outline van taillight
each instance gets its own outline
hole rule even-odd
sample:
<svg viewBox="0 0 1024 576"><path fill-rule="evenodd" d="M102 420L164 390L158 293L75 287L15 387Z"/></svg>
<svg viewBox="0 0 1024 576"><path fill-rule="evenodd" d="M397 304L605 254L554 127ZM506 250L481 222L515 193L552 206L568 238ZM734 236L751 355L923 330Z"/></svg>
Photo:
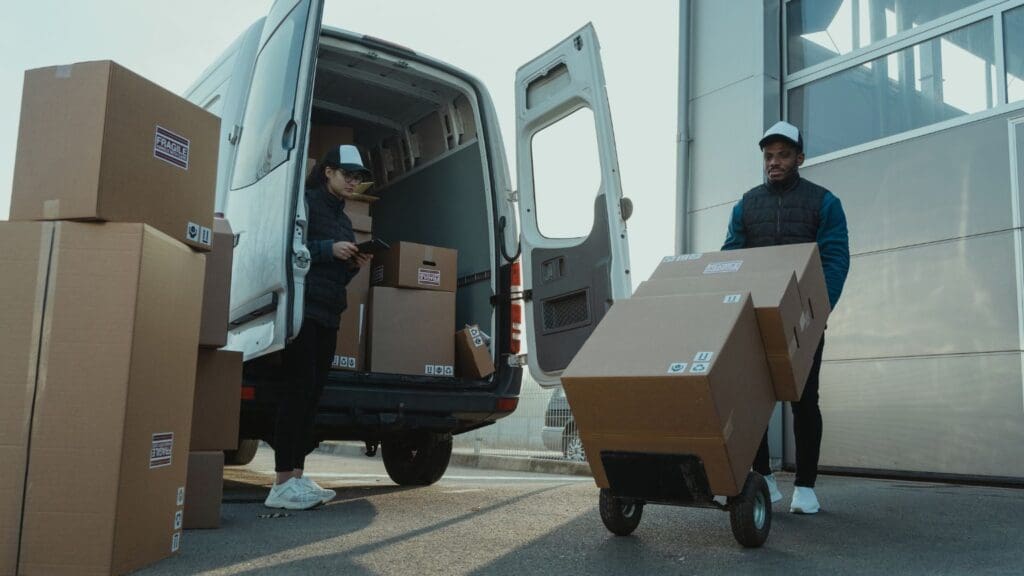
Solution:
<svg viewBox="0 0 1024 576"><path fill-rule="evenodd" d="M511 326L510 331L511 354L516 355L520 354L521 349L522 327L522 302L510 299L510 310ZM521 262L518 260L511 264L511 290L512 294L521 294L522 290L521 271Z"/></svg>

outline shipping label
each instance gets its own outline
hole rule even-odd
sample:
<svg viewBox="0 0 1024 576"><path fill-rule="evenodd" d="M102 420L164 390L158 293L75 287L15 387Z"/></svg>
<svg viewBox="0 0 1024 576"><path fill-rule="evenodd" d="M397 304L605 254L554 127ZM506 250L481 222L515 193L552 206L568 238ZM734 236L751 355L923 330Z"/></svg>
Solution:
<svg viewBox="0 0 1024 576"><path fill-rule="evenodd" d="M157 124L155 132L153 148L153 153L154 157L185 170L189 169L189 157L190 141L186 138L171 131Z"/></svg>
<svg viewBox="0 0 1024 576"><path fill-rule="evenodd" d="M708 264L704 270L703 274L713 274L738 272L743 262L742 260L736 260L734 261L713 262Z"/></svg>
<svg viewBox="0 0 1024 576"><path fill-rule="evenodd" d="M710 362L713 357L714 352L698 352L695 356L693 360L696 363L705 362Z"/></svg>
<svg viewBox="0 0 1024 576"><path fill-rule="evenodd" d="M356 369L357 366L355 357L343 356L339 355L335 355L332 363L332 367L337 368L341 368Z"/></svg>
<svg viewBox="0 0 1024 576"><path fill-rule="evenodd" d="M427 364L425 367L425 374L432 376L454 376L454 367L450 365L437 365Z"/></svg>
<svg viewBox="0 0 1024 576"><path fill-rule="evenodd" d="M441 282L441 271L425 268L418 268L418 278L417 282L421 285L440 286Z"/></svg>
<svg viewBox="0 0 1024 576"><path fill-rule="evenodd" d="M723 300L723 303L728 304L733 304L740 303L742 299L742 294L732 294L730 295L726 295Z"/></svg>
<svg viewBox="0 0 1024 576"><path fill-rule="evenodd" d="M698 260L703 257L703 253L696 253L692 254L688 254L672 256L668 256L662 259L665 264L666 263L682 262L689 261Z"/></svg>
<svg viewBox="0 0 1024 576"><path fill-rule="evenodd" d="M685 373L688 363L684 362L675 362L670 364L666 374L680 374Z"/></svg>
<svg viewBox="0 0 1024 576"><path fill-rule="evenodd" d="M172 463L174 436L173 432L168 432L164 433L156 433L152 435L151 451L150 456L150 469L170 466Z"/></svg>

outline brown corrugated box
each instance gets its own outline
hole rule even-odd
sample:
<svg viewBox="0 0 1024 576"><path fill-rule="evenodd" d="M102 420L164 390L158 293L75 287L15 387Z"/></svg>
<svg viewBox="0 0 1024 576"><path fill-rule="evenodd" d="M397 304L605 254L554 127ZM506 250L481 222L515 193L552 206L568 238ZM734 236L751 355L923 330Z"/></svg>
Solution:
<svg viewBox="0 0 1024 576"><path fill-rule="evenodd" d="M321 160L329 148L346 144L352 144L354 141L354 130L350 127L322 124L311 124L309 142L308 158L317 161Z"/></svg>
<svg viewBox="0 0 1024 576"><path fill-rule="evenodd" d="M773 376L774 385L778 400L798 400L806 383L817 347L823 335L830 308L827 290L816 243L800 244L666 257L652 275L649 286L638 289L638 295L665 293L671 289L662 281L673 280L680 290L703 292L717 290L751 291L756 308ZM790 276L795 276L796 293L791 285Z"/></svg>
<svg viewBox="0 0 1024 576"><path fill-rule="evenodd" d="M13 361L31 367L20 384L27 387L35 365L44 368L37 373L22 517L19 572L26 574L45 573L103 574L128 572L169 556L179 547L203 286L204 258L154 228L138 224L95 224L60 222L49 225L4 222L0 228L6 258L17 261L26 274L2 274L0 292L5 298L21 298L26 309L14 319L34 326L7 324L4 332L33 335L27 355ZM14 419L24 431L29 404L24 402ZM0 566L9 571L9 539ZM4 348L3 354L25 354L23 342L20 348ZM53 226L52 248L47 252L47 226ZM27 273L31 266L46 267L46 274ZM39 326L38 303L46 295ZM17 461L5 461L5 467L18 467ZM5 401L3 411L14 405Z"/></svg>
<svg viewBox="0 0 1024 576"><path fill-rule="evenodd" d="M187 497L184 509L183 528L188 530L197 529L214 529L220 526L223 491L224 452L219 451L206 451L190 452L188 456L188 470L186 488Z"/></svg>
<svg viewBox="0 0 1024 576"><path fill-rule="evenodd" d="M199 107L110 61L100 61L30 70L25 73L23 97L10 212L10 220L98 220L120 222L145 222L201 251L209 250L211 244L219 139L219 119Z"/></svg>
<svg viewBox="0 0 1024 576"><path fill-rule="evenodd" d="M331 367L333 369L352 371L363 371L365 366L365 356L368 318L368 292L361 290L353 290L349 289L347 295L347 308L341 315L335 352Z"/></svg>
<svg viewBox="0 0 1024 576"><path fill-rule="evenodd" d="M640 298L617 301L564 372L562 382L596 482L602 489L609 486L600 457L602 450L697 455L702 459L713 494L728 496L740 493L776 401L750 294L734 294L709 294Z"/></svg>
<svg viewBox="0 0 1024 576"><path fill-rule="evenodd" d="M351 216L360 216L371 217L370 211L372 204L380 198L365 194L360 194L346 199L346 204L345 211ZM371 232L368 228L365 232Z"/></svg>
<svg viewBox="0 0 1024 576"><path fill-rule="evenodd" d="M242 353L226 350L200 349L197 364L195 390L192 417L191 441L189 447L190 451L232 450L237 448L239 428L241 390L242 384Z"/></svg>
<svg viewBox="0 0 1024 576"><path fill-rule="evenodd" d="M371 283L375 286L406 288L455 292L457 284L457 250L431 246L409 242L397 242L391 244L389 249L374 259Z"/></svg>
<svg viewBox="0 0 1024 576"><path fill-rule="evenodd" d="M370 320L367 352L372 372L454 377L454 350L455 294L450 292L374 287L371 291Z"/></svg>
<svg viewBox="0 0 1024 576"><path fill-rule="evenodd" d="M227 221L220 218L214 218L212 250L206 255L206 270L203 299L203 312L200 333L200 346L218 348L225 346L227 342L228 322L230 303L230 290L234 242L234 236Z"/></svg>
<svg viewBox="0 0 1024 576"><path fill-rule="evenodd" d="M456 341L455 345L458 373L461 377L477 379L486 377L495 372L494 362L483 335L477 325L471 325L456 333L455 337Z"/></svg>

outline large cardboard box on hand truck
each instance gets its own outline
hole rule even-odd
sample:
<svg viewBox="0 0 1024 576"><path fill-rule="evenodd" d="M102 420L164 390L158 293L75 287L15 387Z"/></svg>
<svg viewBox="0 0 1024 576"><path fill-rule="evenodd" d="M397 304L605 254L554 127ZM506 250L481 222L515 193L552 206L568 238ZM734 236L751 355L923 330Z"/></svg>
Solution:
<svg viewBox="0 0 1024 576"><path fill-rule="evenodd" d="M712 494L734 496L741 491L775 404L769 369L751 299L748 293L717 293L628 299L616 302L561 377L596 483L603 488L611 487L602 459L602 452L683 455L699 461Z"/></svg>
<svg viewBox="0 0 1024 576"><path fill-rule="evenodd" d="M649 279L638 288L635 296L639 297L724 291L750 291L753 300L768 360L777 399L788 401L799 400L806 382L830 312L828 293L816 243L790 245L666 257Z"/></svg>
<svg viewBox="0 0 1024 576"><path fill-rule="evenodd" d="M175 553L180 543L204 275L204 256L157 230L144 224L51 222L0 222L1 263L5 272L0 278L0 318L4 325L0 362L0 393L0 451L4 465L0 483L0 573L19 573L109 574L129 572Z"/></svg>

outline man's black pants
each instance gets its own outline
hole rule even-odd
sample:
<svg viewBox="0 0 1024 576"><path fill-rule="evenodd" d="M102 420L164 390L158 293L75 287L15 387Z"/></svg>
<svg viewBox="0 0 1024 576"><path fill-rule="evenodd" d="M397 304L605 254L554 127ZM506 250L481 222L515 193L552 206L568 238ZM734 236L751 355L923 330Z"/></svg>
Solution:
<svg viewBox="0 0 1024 576"><path fill-rule="evenodd" d="M303 469L305 457L315 448L313 427L319 401L327 380L337 341L337 328L328 328L306 318L297 338L285 348L283 356L286 379L279 392L273 445L275 453L275 471L286 472L296 469Z"/></svg>
<svg viewBox="0 0 1024 576"><path fill-rule="evenodd" d="M796 450L796 464L797 470L794 485L813 488L816 480L822 434L822 421L819 403L819 379L824 341L824 337L816 352L808 379L800 400L796 402L791 402ZM766 431L755 459L753 469L763 475L771 474L768 438Z"/></svg>

